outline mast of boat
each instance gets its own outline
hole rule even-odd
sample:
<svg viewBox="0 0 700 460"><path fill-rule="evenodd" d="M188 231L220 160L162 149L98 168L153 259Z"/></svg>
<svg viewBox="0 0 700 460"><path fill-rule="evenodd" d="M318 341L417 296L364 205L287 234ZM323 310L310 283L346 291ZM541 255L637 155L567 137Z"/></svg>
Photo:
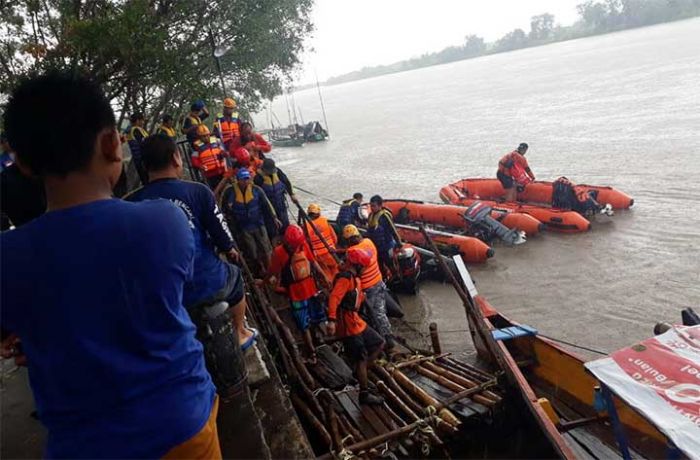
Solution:
<svg viewBox="0 0 700 460"><path fill-rule="evenodd" d="M305 124L303 117L302 112L300 107L297 107L298 112L299 114L299 118L300 120L302 125L306 125Z"/></svg>
<svg viewBox="0 0 700 460"><path fill-rule="evenodd" d="M288 114L289 126L293 125L292 124L292 120L290 108L288 93L288 90L285 94L286 107L287 109Z"/></svg>
<svg viewBox="0 0 700 460"><path fill-rule="evenodd" d="M292 105L292 110L294 117L294 121L295 125L298 124L297 114L296 111L297 109L295 100L295 96L293 88L292 89L291 95Z"/></svg>
<svg viewBox="0 0 700 460"><path fill-rule="evenodd" d="M325 108L320 88L320 86L317 75L315 72L316 84L318 93L322 110L324 120L325 128L326 131L328 135L329 138L330 136L330 132L327 120Z"/></svg>

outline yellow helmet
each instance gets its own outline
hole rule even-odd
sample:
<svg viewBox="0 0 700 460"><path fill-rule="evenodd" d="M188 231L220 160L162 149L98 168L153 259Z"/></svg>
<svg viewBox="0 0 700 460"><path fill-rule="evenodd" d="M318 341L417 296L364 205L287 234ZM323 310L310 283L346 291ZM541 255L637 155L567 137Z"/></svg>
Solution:
<svg viewBox="0 0 700 460"><path fill-rule="evenodd" d="M321 212L321 206L315 203L311 203L308 207L307 209L307 213L310 214L320 214Z"/></svg>
<svg viewBox="0 0 700 460"><path fill-rule="evenodd" d="M210 131L208 127L206 125L202 124L201 124L197 126L196 133L198 136L209 135L210 135Z"/></svg>
<svg viewBox="0 0 700 460"><path fill-rule="evenodd" d="M357 237L361 236L359 231L357 227L355 225L349 224L343 228L343 238L347 240L353 237Z"/></svg>
<svg viewBox="0 0 700 460"><path fill-rule="evenodd" d="M223 106L226 108L228 108L235 109L237 106L237 104L235 100L231 98L225 98L223 102Z"/></svg>

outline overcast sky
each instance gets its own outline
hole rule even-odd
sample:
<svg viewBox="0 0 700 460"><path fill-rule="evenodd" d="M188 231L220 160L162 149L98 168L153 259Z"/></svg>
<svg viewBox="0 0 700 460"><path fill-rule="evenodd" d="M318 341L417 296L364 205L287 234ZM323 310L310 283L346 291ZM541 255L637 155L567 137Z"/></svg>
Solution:
<svg viewBox="0 0 700 460"><path fill-rule="evenodd" d="M529 21L532 16L548 12L554 14L556 22L567 26L576 20L576 5L585 0L317 0L311 17L317 29L307 43L314 49L305 55L303 70L297 80L303 83L314 81L314 70L321 81L330 77L356 70L366 66L391 63L441 49L448 46L461 44L466 34L475 34L484 37L486 41L492 41L517 27L529 32Z"/></svg>

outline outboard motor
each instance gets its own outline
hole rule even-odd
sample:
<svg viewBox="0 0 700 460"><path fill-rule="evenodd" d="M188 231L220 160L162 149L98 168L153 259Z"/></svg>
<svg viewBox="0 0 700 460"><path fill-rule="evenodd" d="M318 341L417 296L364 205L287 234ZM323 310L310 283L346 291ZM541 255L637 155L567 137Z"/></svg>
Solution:
<svg viewBox="0 0 700 460"><path fill-rule="evenodd" d="M526 238L525 233L516 229L510 229L495 219L491 217L492 207L481 201L477 201L468 207L463 216L470 226L470 231L478 237L483 240L489 241L497 237L509 245L518 245L526 242Z"/></svg>
<svg viewBox="0 0 700 460"><path fill-rule="evenodd" d="M190 316L197 329L196 336L203 346L206 367L217 389L218 394L224 399L240 390L247 377L247 372L237 336L232 325L232 318L228 303L223 300L214 304L193 307L189 309Z"/></svg>
<svg viewBox="0 0 700 460"><path fill-rule="evenodd" d="M392 276L388 283L393 285L397 285L409 293L413 294L417 292L418 286L418 279L421 273L421 257L419 253L413 245L405 243L402 247L394 251L393 258L394 265L398 272L398 277Z"/></svg>

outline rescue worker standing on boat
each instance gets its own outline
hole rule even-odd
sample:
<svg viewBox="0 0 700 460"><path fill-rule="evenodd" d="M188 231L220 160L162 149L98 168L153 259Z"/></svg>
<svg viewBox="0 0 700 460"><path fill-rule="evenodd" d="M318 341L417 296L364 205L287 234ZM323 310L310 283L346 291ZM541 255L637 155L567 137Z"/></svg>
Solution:
<svg viewBox="0 0 700 460"><path fill-rule="evenodd" d="M209 115L207 108L202 100L198 100L191 105L191 109L184 121L182 129L182 133L186 135L188 141L189 141L192 146L198 137L197 128Z"/></svg>
<svg viewBox="0 0 700 460"><path fill-rule="evenodd" d="M505 191L504 198L506 202L512 202L516 201L519 184L518 180L523 181L524 178L519 177L525 174L531 182L535 180L534 174L531 170L525 156L529 147L527 143L520 143L517 149L503 156L499 161L498 166L497 177Z"/></svg>
<svg viewBox="0 0 700 460"><path fill-rule="evenodd" d="M364 226L366 224L366 220L362 215L362 208L363 196L360 192L353 194L353 198L343 201L336 218L336 223L339 234L344 229L346 225Z"/></svg>
<svg viewBox="0 0 700 460"><path fill-rule="evenodd" d="M375 245L377 249L380 266L388 270L395 275L397 271L394 261L394 251L401 248L402 242L394 225L392 212L384 207L382 197L378 195L374 195L370 200L370 208L371 212L368 218L367 229L368 227L367 235Z"/></svg>
<svg viewBox="0 0 700 460"><path fill-rule="evenodd" d="M282 226L277 229L273 221L266 221L268 233L271 239L282 235L289 224L288 209L286 199L287 193L294 203L299 203L293 191L292 185L285 173L277 168L274 160L270 158L266 158L263 162L254 179L254 183L258 186L263 189L268 199L272 204L275 210L277 218L281 222Z"/></svg>
<svg viewBox="0 0 700 460"><path fill-rule="evenodd" d="M334 256L337 244L337 236L333 228L329 223L327 218L321 216L321 207L317 204L313 203L308 206L307 214L311 222L305 222L306 229L311 245L311 249L320 265L328 275L332 278L338 273L338 265ZM321 238L315 231L316 229L321 234Z"/></svg>
<svg viewBox="0 0 700 460"><path fill-rule="evenodd" d="M127 139L131 156L131 160L135 167L142 184L146 184L148 180L148 175L143 165L141 157L141 146L149 134L144 127L145 123L145 117L140 113L131 114L130 121L130 125L127 130Z"/></svg>
<svg viewBox="0 0 700 460"><path fill-rule="evenodd" d="M238 113L233 111L237 108L237 104L233 98L225 98L223 104L223 116L218 118L214 124L214 135L220 138L224 146L228 152L232 152L237 148L241 146L241 130L240 121L238 117Z"/></svg>
<svg viewBox="0 0 700 460"><path fill-rule="evenodd" d="M221 199L222 207L228 219L238 231L241 239L240 243L249 259L258 263L258 273L264 273L269 266L272 249L271 243L266 230L265 223L266 218L271 220L278 229L282 226L281 222L277 218L275 211L262 189L251 183L251 174L248 169L242 168L237 172L236 181L223 191Z"/></svg>
<svg viewBox="0 0 700 460"><path fill-rule="evenodd" d="M174 141L177 141L177 133L174 127L174 121L172 115L166 114L162 116L162 121L156 131L156 134L161 134L166 136Z"/></svg>
<svg viewBox="0 0 700 460"><path fill-rule="evenodd" d="M379 405L383 403L383 398L371 393L368 387L368 380L367 369L377 358L383 349L384 341L380 335L370 327L361 317L359 313L365 298L359 273L371 264L371 257L368 252L356 248L352 248L347 251L345 260L342 264L340 273L335 277L329 298L328 321L327 331L329 335L336 335L343 339L344 349L355 365L355 372L360 388L359 400L361 404Z"/></svg>
<svg viewBox="0 0 700 460"><path fill-rule="evenodd" d="M344 227L343 236L348 243L348 251L353 248L365 252L369 257L370 261L360 272L362 288L366 296L367 316L373 329L379 333L385 340L387 353L391 355L395 346L391 327L386 310L386 301L387 289L379 266L377 249L370 239L362 237L357 227L351 224Z"/></svg>
<svg viewBox="0 0 700 460"><path fill-rule="evenodd" d="M326 286L330 286L331 280L317 262L308 246L303 230L296 223L288 226L284 233L282 243L275 247L265 279L269 283L281 289L289 299L296 325L302 333L310 355L310 361L315 364L316 356L310 326L318 326L325 332L325 324L327 319L325 309L318 298L318 288L314 277L315 273Z"/></svg>
<svg viewBox="0 0 700 460"><path fill-rule="evenodd" d="M192 154L192 165L200 170L211 189L214 190L223 178L227 169L226 162L227 153L216 137L211 137L211 133L206 125L202 124L197 127L197 133L199 137L194 143L194 151Z"/></svg>

